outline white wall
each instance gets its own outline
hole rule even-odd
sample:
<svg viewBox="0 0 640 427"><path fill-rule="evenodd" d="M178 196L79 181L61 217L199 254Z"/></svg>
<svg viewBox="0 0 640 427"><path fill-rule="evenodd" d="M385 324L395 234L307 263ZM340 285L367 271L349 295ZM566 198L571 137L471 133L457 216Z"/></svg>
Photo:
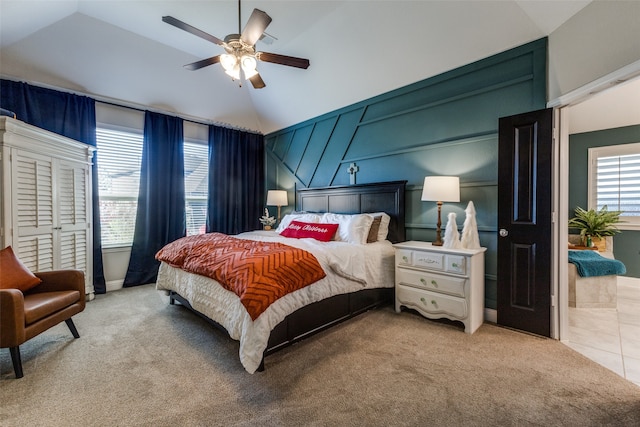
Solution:
<svg viewBox="0 0 640 427"><path fill-rule="evenodd" d="M549 35L548 99L553 100L636 61L640 60L640 1L594 1L575 15L556 30Z"/></svg>

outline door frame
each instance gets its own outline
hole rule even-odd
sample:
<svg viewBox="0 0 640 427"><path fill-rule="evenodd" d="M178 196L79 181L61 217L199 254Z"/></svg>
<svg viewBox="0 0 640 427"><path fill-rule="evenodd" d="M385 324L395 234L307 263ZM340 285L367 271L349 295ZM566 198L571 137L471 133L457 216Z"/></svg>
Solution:
<svg viewBox="0 0 640 427"><path fill-rule="evenodd" d="M554 154L553 203L554 221L555 225L553 235L554 241L552 245L555 254L553 267L551 337L562 341L568 340L569 324L568 316L569 312L568 299L568 252L567 247L568 235L569 155L569 113L571 106L575 105L619 84L640 76L640 60L639 60L604 76L553 100L547 103L547 108L554 108Z"/></svg>

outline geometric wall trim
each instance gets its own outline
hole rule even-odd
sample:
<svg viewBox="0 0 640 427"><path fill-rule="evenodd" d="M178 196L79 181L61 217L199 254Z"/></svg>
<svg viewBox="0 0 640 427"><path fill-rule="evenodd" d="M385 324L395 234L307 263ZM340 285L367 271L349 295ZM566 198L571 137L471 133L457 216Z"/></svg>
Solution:
<svg viewBox="0 0 640 427"><path fill-rule="evenodd" d="M267 189L277 188L289 191L289 200L293 200L295 188L349 185L354 178L356 183L367 183L407 180L406 208L407 238L428 241L434 238L436 203L421 202L419 190L426 175L454 175L460 177L461 198L459 203L445 203L443 210L456 212L460 226L464 219L464 210L469 200L474 202L482 245L488 248L485 257L486 278L495 277L496 267L497 182L498 160L498 121L500 117L546 108L547 38L542 38L456 69L377 96L266 135L266 153ZM486 280L486 307L495 308L495 280ZM358 169L354 175L348 172L349 166L355 163ZM289 205L283 212L295 208Z"/></svg>

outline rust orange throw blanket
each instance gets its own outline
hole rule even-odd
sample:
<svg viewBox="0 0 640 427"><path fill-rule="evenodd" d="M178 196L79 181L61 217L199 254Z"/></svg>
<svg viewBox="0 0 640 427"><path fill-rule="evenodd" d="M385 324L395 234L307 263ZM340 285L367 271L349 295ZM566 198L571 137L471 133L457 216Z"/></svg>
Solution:
<svg viewBox="0 0 640 427"><path fill-rule="evenodd" d="M263 242L240 239L220 233L210 233L201 235L190 236L179 239L163 247L156 255L156 259L183 270L212 278L237 295L253 320L266 310L268 306L282 296L311 284L325 277L325 273L316 258L307 251L276 242Z"/></svg>

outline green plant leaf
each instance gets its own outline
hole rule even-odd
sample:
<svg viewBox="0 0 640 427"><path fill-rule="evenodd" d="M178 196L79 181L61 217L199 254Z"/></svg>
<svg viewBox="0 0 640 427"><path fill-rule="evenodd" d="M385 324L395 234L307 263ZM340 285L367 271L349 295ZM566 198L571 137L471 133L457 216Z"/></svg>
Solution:
<svg viewBox="0 0 640 427"><path fill-rule="evenodd" d="M569 228L578 229L582 237L589 235L597 237L613 236L621 231L614 225L622 222L619 217L622 211L609 211L605 204L599 211L594 209L586 210L580 207L575 207L575 214L574 218L570 219L568 224Z"/></svg>

